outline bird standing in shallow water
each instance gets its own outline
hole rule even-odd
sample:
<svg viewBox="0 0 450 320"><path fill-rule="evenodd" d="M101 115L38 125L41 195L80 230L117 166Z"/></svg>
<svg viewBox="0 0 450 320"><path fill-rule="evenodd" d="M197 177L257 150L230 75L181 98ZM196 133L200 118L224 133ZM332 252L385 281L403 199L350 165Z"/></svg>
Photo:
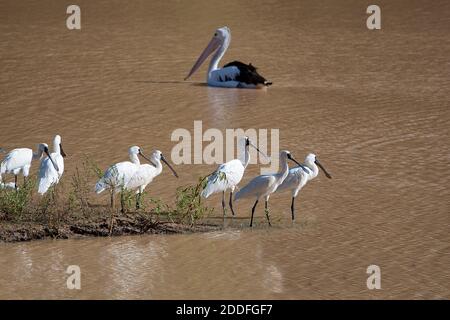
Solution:
<svg viewBox="0 0 450 320"><path fill-rule="evenodd" d="M288 175L281 185L278 187L277 192L281 192L285 190L292 190L291 215L292 221L295 221L294 203L297 196L300 190L311 180L317 177L319 171L319 167L322 169L327 178L331 179L331 176L322 165L317 158L316 155L311 153L307 155L304 165L290 169Z"/></svg>
<svg viewBox="0 0 450 320"><path fill-rule="evenodd" d="M260 198L264 196L265 202L265 210L266 216L269 226L271 225L268 204L269 199L271 194L277 190L278 186L282 184L288 174L289 169L288 164L288 160L291 160L301 167L304 167L293 158L290 152L286 150L280 151L280 168L278 173L258 176L253 179L235 195L235 202L242 198L252 198L256 199L252 211L250 227L252 227L255 209Z"/></svg>
<svg viewBox="0 0 450 320"><path fill-rule="evenodd" d="M249 147L251 146L254 148L266 158L268 157L263 153L250 141L249 137L245 137L241 140L244 144L243 159L234 159L225 163L220 165L215 171L208 176L207 184L201 194L204 198L208 198L212 193L222 192L222 205L224 218L226 213L225 202L225 192L230 188L229 206L234 217L235 214L232 202L233 193L236 187L242 179L244 172L250 161Z"/></svg>

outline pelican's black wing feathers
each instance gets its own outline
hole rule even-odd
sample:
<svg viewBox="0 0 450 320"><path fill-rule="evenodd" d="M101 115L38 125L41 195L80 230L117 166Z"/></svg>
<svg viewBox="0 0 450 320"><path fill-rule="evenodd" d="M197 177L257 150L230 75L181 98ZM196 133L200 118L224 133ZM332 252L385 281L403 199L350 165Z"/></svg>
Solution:
<svg viewBox="0 0 450 320"><path fill-rule="evenodd" d="M268 86L272 84L273 83L268 81L257 72L257 68L252 65L251 63L247 65L239 61L234 61L225 65L224 68L233 66L238 68L240 72L238 73L240 74L235 77L235 80L243 83L256 85L261 84Z"/></svg>

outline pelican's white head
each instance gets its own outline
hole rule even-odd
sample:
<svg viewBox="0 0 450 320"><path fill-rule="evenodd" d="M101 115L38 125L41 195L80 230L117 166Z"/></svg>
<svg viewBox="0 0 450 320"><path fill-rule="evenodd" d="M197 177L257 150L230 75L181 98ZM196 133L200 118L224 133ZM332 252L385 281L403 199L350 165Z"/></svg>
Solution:
<svg viewBox="0 0 450 320"><path fill-rule="evenodd" d="M163 154L160 150L154 150L150 158L150 162L156 167L157 167L160 165L161 161L165 163L167 165L174 175L174 176L178 178L178 175L166 159Z"/></svg>
<svg viewBox="0 0 450 320"><path fill-rule="evenodd" d="M185 79L186 80L199 68L208 57L220 47L221 51L220 55L222 55L228 47L231 40L231 32L228 27L224 26L225 27L218 28L214 33L212 38L207 46L201 54Z"/></svg>

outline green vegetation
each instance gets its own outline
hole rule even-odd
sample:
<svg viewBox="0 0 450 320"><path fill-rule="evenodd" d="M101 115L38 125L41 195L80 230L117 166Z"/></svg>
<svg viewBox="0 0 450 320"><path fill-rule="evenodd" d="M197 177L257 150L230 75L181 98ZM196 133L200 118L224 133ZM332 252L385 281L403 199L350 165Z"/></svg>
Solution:
<svg viewBox="0 0 450 320"><path fill-rule="evenodd" d="M200 179L197 185L179 187L176 191L174 204L168 204L159 199L151 197L145 191L140 197L140 207L136 210L136 192L122 189L116 201L123 201L124 212L120 212L120 206L111 206L111 197L106 197L108 192L99 196L95 194L94 189L95 182L103 175L97 164L88 157L84 157L83 161L77 166L72 174L65 174L58 185L51 187L45 195L41 196L37 192L35 176L30 176L24 185L19 185L18 191L10 188L0 189L0 224L5 223L15 224L30 223L40 224L49 229L58 230L64 227L78 230L80 228L88 229L108 225L109 234L114 234L115 228L131 219L133 227L147 229L162 223L174 223L189 226L194 226L203 218L207 217L213 210L205 206L201 201L200 193L206 182L206 179ZM94 235L96 230L90 230Z"/></svg>

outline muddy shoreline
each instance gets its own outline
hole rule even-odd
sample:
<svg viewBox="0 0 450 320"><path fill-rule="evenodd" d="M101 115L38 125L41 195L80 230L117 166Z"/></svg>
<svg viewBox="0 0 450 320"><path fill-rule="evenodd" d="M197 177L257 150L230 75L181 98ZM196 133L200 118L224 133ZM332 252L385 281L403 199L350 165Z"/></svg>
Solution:
<svg viewBox="0 0 450 320"><path fill-rule="evenodd" d="M154 221L142 216L131 213L115 217L111 226L111 218L106 216L102 217L98 217L84 221L68 221L53 225L47 223L28 221L24 222L8 221L0 221L0 243L7 243L49 239L69 239L91 237L102 237L132 235L157 234L179 234L205 232L219 230L221 226L205 222L200 222L193 225L169 221Z"/></svg>

